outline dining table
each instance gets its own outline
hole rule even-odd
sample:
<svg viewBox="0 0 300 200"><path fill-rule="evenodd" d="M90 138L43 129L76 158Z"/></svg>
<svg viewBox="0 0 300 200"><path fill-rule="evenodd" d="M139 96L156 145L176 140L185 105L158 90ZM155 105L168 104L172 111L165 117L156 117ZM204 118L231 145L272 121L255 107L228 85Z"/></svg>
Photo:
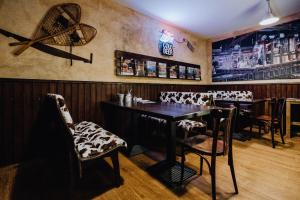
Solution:
<svg viewBox="0 0 300 200"><path fill-rule="evenodd" d="M162 119L166 120L166 142L167 140L166 149L166 155L165 160L158 162L154 168L155 173L163 176L164 182L173 183L179 181L180 177L177 173L180 173L180 168L176 160L176 122L180 120L187 119L198 118L210 114L210 110L215 106L195 105L191 104L167 103L159 102L135 103L125 104L118 102L106 101L101 103L106 107L112 107L115 109L126 111L131 113L135 116L140 115L145 115ZM192 169L185 169L185 174L191 176L195 174ZM137 122L137 118L133 117L132 121L135 123ZM160 171L161 173L157 172Z"/></svg>

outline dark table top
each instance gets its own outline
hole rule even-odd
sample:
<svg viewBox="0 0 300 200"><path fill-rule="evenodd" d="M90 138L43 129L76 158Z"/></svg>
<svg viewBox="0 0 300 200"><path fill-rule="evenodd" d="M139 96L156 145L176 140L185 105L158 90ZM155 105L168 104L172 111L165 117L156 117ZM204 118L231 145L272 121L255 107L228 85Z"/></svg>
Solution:
<svg viewBox="0 0 300 200"><path fill-rule="evenodd" d="M250 101L240 100L236 99L238 100L226 99L214 99L214 101L225 102L232 102L232 103L236 102L246 104L251 104L260 103L266 101L266 99L254 99Z"/></svg>
<svg viewBox="0 0 300 200"><path fill-rule="evenodd" d="M107 102L101 102L106 105L110 105L122 109L148 115L155 117L157 117L168 120L176 121L182 119L198 117L200 116L207 115L210 113L210 109L215 108L210 106L197 105L187 104L167 103L163 103L159 102L155 103L148 103L144 104L140 103L132 103L132 105L131 106L121 105L117 102L105 101Z"/></svg>

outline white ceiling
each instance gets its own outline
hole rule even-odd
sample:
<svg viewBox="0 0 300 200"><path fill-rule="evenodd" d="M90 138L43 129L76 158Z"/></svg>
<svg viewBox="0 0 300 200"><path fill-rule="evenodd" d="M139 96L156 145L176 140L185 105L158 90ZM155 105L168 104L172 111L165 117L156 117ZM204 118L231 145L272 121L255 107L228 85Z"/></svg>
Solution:
<svg viewBox="0 0 300 200"><path fill-rule="evenodd" d="M141 13L163 21L203 36L209 37L213 37L245 28L256 26L263 17L267 10L267 4L265 0L115 0L118 2ZM300 12L300 0L271 0L271 6L274 14L281 17L286 16Z"/></svg>

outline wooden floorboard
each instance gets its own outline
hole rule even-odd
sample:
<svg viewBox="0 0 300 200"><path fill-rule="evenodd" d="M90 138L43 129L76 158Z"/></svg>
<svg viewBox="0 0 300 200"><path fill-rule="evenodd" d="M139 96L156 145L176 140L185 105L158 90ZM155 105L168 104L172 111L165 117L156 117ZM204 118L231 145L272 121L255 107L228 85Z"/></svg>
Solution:
<svg viewBox="0 0 300 200"><path fill-rule="evenodd" d="M267 134L264 138L254 139L244 142L238 141L234 141L234 161L239 191L238 195L233 194L234 190L229 168L227 164L227 157L221 157L217 159L217 199L224 199L271 200L300 199L299 193L300 189L300 137L287 140L284 146L280 142L274 150L271 146L271 142ZM146 168L156 163L152 156L141 154L130 158L120 154L121 172L124 182L122 186L118 188L112 188L98 195L91 196L85 197L85 191L87 195L91 191L78 189L74 194L81 199L92 199L103 200L116 199L124 200L171 199L169 200L182 199L191 200L195 199L200 200L211 199L210 178L207 167L204 167L204 172L203 176L194 179L188 184L183 192L173 192L164 185L147 173ZM199 157L189 154L187 158L186 164L193 169L199 169ZM279 142L279 138L276 138Z"/></svg>

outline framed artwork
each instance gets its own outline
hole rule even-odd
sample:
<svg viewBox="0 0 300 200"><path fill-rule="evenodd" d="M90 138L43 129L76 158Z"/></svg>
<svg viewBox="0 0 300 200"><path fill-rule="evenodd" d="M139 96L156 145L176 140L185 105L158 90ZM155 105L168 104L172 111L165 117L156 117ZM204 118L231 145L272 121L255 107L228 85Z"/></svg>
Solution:
<svg viewBox="0 0 300 200"><path fill-rule="evenodd" d="M195 80L201 80L201 72L199 68L194 68L194 76Z"/></svg>
<svg viewBox="0 0 300 200"><path fill-rule="evenodd" d="M143 60L135 60L135 76L139 76L144 77L145 75L145 64Z"/></svg>
<svg viewBox="0 0 300 200"><path fill-rule="evenodd" d="M121 69L120 74L123 75L127 76L134 75L134 66L135 64L133 59L123 58L121 60Z"/></svg>
<svg viewBox="0 0 300 200"><path fill-rule="evenodd" d="M260 30L224 40L212 43L212 78L213 82L239 81L260 80L289 79L300 79L300 19L294 21L266 28Z"/></svg>
<svg viewBox="0 0 300 200"><path fill-rule="evenodd" d="M164 63L159 62L158 65L158 77L162 78L166 78L167 76L167 65L168 64Z"/></svg>
<svg viewBox="0 0 300 200"><path fill-rule="evenodd" d="M169 78L175 79L178 78L178 69L177 65L171 65L169 68Z"/></svg>
<svg viewBox="0 0 300 200"><path fill-rule="evenodd" d="M147 61L146 64L147 72L147 76L150 77L154 77L158 76L156 74L156 62L154 61Z"/></svg>
<svg viewBox="0 0 300 200"><path fill-rule="evenodd" d="M187 67L187 79L194 79L194 68L191 67Z"/></svg>
<svg viewBox="0 0 300 200"><path fill-rule="evenodd" d="M186 67L181 65L179 67L179 78L181 79L185 79L186 77Z"/></svg>

